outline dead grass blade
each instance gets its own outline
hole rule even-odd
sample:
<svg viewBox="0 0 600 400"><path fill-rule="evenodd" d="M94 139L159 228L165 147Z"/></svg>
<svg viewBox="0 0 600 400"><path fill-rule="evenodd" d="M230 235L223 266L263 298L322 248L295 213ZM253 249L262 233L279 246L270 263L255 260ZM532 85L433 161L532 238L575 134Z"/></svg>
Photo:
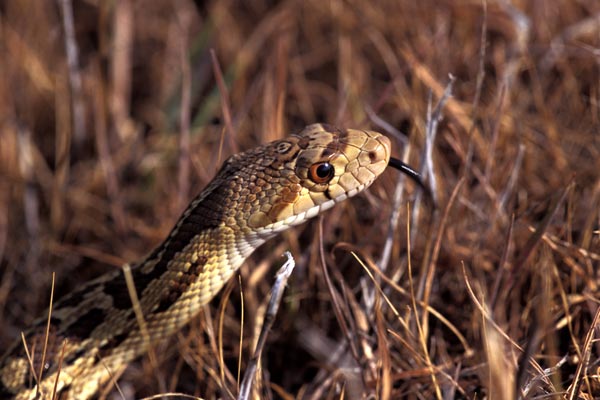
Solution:
<svg viewBox="0 0 600 400"><path fill-rule="evenodd" d="M218 312L217 341L219 374L220 380L219 380L221 388L227 395L229 399L234 399L235 397L227 383L228 382L226 378L231 378L230 372L225 363L224 354L224 329L225 313L234 285L233 280L228 282L223 291L223 296L220 302Z"/></svg>
<svg viewBox="0 0 600 400"><path fill-rule="evenodd" d="M559 207L564 201L567 195L574 187L574 182L570 182L560 193L556 194L548 208L549 211L546 213L543 219L538 226L535 232L527 241L524 246L519 258L514 263L513 269L520 270L523 265L531 255L534 249L540 241L547 230L551 221Z"/></svg>
<svg viewBox="0 0 600 400"><path fill-rule="evenodd" d="M38 376L39 381L41 382L43 378L43 373L46 360L46 354L47 350L51 324L51 318L52 314L54 293L55 281L55 274L53 271L52 276L52 283L51 287L50 300L48 310L48 315L44 343L42 354L40 369ZM64 343L63 345L63 354L64 352ZM58 381L58 375L57 378Z"/></svg>
<svg viewBox="0 0 600 400"><path fill-rule="evenodd" d="M141 334L144 340L146 349L148 353L148 357L157 380L158 381L162 391L166 391L166 385L163 374L162 375L158 366L158 362L152 339L149 334L147 326L139 300L130 265L126 263L122 268L132 305L138 324Z"/></svg>
<svg viewBox="0 0 600 400"><path fill-rule="evenodd" d="M23 345L24 350L28 361L29 363L29 367L35 381L36 387L36 396L39 396L40 385L40 381L36 371L34 367L33 359L33 355L31 354L27 345L26 338L24 332L21 332L21 337ZM36 349L32 349L32 351L34 350Z"/></svg>
<svg viewBox="0 0 600 400"><path fill-rule="evenodd" d="M600 307L597 307L595 315L586 335L582 348L582 352L574 378L568 390L567 389L568 400L574 400L578 398L581 385L585 382L588 386L588 393L593 393L592 389L589 387L589 383L587 375L587 371L590 364L590 360L592 352L592 345L594 341L594 337L597 333L595 331L599 329L600 319Z"/></svg>
<svg viewBox="0 0 600 400"><path fill-rule="evenodd" d="M380 301L377 297L375 311L375 320L377 328L377 344L379 364L379 376L377 380L377 386L378 384L377 392L381 400L388 400L391 398L392 386L392 381L391 376L392 366L390 350L388 346L388 340L386 336L385 319L381 310L377 305Z"/></svg>
<svg viewBox="0 0 600 400"><path fill-rule="evenodd" d="M243 346L243 342L244 334L243 336L244 326L244 310L245 306L244 301L243 288L241 274L239 277L238 284L239 282L240 302L241 312L240 319L240 323L239 346L238 364L237 375L237 389L239 394L240 388L241 371L242 365Z"/></svg>
<svg viewBox="0 0 600 400"><path fill-rule="evenodd" d="M52 397L51 395L52 400L57 398L57 391L59 380L62 368L62 364L64 359L65 349L68 341L66 338L63 342L60 355L58 361L56 376L52 392Z"/></svg>
<svg viewBox="0 0 600 400"><path fill-rule="evenodd" d="M433 279L444 233L450 211L465 181L462 177L455 186L442 215L438 225L433 248L431 254L430 260L426 267L426 271L422 271L417 294L417 298L427 304L429 304ZM428 314L426 308L422 316L422 326L427 336L428 330Z"/></svg>
<svg viewBox="0 0 600 400"><path fill-rule="evenodd" d="M335 247L349 251L370 278L377 290L401 325L406 330L405 333L410 336L413 335L407 322L402 316L393 303L385 293L378 281L373 277L373 272L378 275L381 279L398 293L412 301L411 294L388 277L375 265L371 259L363 255L359 257L357 252L358 250L347 244L339 244ZM417 304L422 308L427 310L453 333L463 346L465 357L471 357L473 353L473 349L468 343L464 335L460 333L459 329L431 305L426 304L421 300L417 300Z"/></svg>
<svg viewBox="0 0 600 400"><path fill-rule="evenodd" d="M414 320L417 328L419 344L421 344L422 350L427 367L431 373L431 377L437 399L441 400L442 398L441 392L437 378L430 356L427 341L428 343L428 330L424 329L418 315L417 303L417 299L415 295L414 287L412 277L411 248L410 237L410 224L408 220L406 229L407 233L407 250L408 272L410 295L413 311L415 316ZM423 321L426 321L427 309L423 313ZM407 215L410 215L410 205L407 203ZM423 302L428 305L428 297ZM443 229L440 229L440 237ZM462 184L458 183L457 188ZM452 200L448 202L452 205ZM459 192L455 189L455 193Z"/></svg>
<svg viewBox="0 0 600 400"><path fill-rule="evenodd" d="M323 245L323 236L322 217L319 215L319 253L321 268L325 281L325 282L330 294L336 319L342 330L342 332L347 342L353 356L360 366L360 359L359 352L344 315L338 293L333 285L328 272L325 257L325 253Z"/></svg>

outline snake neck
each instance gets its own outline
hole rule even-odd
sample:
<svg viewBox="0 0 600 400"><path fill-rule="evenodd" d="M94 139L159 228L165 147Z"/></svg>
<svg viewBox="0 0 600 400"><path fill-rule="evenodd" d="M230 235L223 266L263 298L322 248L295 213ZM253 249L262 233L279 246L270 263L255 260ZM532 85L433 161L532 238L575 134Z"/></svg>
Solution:
<svg viewBox="0 0 600 400"><path fill-rule="evenodd" d="M167 238L141 262L133 265L130 270L138 306L143 318L146 332L142 332L139 319L136 315L131 294L123 270L114 271L88 283L54 305L50 322L50 333L42 389L52 388L60 357L62 360L61 378L58 388L83 384L76 377L81 374L98 377L99 381L106 381L106 369L115 371L145 351L148 346L138 344L149 340L151 345L178 330L199 312L202 306L212 299L255 248L268 238L245 234L227 225L225 220L214 212L214 200L209 189L196 198L185 211ZM22 378L0 383L0 389L4 386L12 392L32 381L22 343L16 343L2 359L8 363L0 366L0 377L14 377L16 373L24 371ZM39 349L45 342L47 318L40 318L25 335L29 348L33 345ZM36 351L32 359L34 369L38 371L42 362L41 351ZM67 344L62 355L62 346L66 339Z"/></svg>

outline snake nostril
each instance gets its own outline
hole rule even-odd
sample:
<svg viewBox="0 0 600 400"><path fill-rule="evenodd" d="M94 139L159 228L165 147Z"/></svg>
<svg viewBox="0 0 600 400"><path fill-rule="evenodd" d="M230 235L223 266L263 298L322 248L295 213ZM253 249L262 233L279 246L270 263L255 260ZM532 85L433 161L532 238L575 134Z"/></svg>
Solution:
<svg viewBox="0 0 600 400"><path fill-rule="evenodd" d="M388 156L388 151L387 149L384 145L380 144L373 148L368 150L367 154L370 163L376 163L383 160L386 160Z"/></svg>

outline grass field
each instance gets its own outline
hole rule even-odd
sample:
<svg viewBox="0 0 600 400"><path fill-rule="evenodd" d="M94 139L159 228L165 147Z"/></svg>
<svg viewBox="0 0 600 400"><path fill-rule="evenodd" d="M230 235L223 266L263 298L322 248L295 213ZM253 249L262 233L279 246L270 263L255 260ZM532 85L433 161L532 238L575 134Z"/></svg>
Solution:
<svg viewBox="0 0 600 400"><path fill-rule="evenodd" d="M68 1L6 0L0 8L0 353L48 307L53 271L56 275L55 297L62 296L85 281L144 256L165 237L188 201L205 186L227 156L297 131L313 121L383 132L393 138L395 156L424 169L437 205L395 171L386 171L368 192L265 244L248 260L227 288L183 331L155 349L157 363L143 356L118 379L126 399L175 392L208 399L234 398L251 355L275 273L288 249L298 262L262 355L255 398L350 399L600 399L600 3L596 0L503 0L291 1L207 1L170 0ZM111 385L104 395L117 400L122 395ZM324 267L332 279L326 284Z"/></svg>

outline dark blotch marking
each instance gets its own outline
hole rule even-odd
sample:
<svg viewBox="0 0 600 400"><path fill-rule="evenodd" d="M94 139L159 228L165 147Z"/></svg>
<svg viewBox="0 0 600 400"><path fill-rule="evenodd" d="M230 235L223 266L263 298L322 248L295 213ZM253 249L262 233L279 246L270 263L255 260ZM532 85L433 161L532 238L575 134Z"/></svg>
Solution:
<svg viewBox="0 0 600 400"><path fill-rule="evenodd" d="M323 193L327 199L332 200L332 198L331 194L329 190L329 188L327 188Z"/></svg>
<svg viewBox="0 0 600 400"><path fill-rule="evenodd" d="M95 280L87 282L78 289L70 294L62 298L54 304L54 309L71 308L78 308L86 299L88 294L93 291L97 284Z"/></svg>
<svg viewBox="0 0 600 400"><path fill-rule="evenodd" d="M181 251L187 246L194 237L204 230L217 228L225 215L216 215L211 209L211 204L220 205L223 201L224 194L219 192L220 188L216 188L199 204L190 210L188 209L189 214L177 224L166 240L151 253L147 260L152 260L161 257L149 273L142 272L140 268L144 263L132 267L132 274L138 298L151 282L161 277L167 270L168 263ZM125 280L124 275L121 274L111 281L105 284L104 292L113 298L113 306L121 310L130 309L132 305Z"/></svg>
<svg viewBox="0 0 600 400"><path fill-rule="evenodd" d="M155 312L158 313L166 311L180 298L183 292L177 288L173 287L167 292L165 292L164 296Z"/></svg>
<svg viewBox="0 0 600 400"><path fill-rule="evenodd" d="M34 330L42 328L45 330L47 326L48 322L47 318L39 321L31 327ZM51 316L50 321L50 326L53 327L58 327L61 325L62 321L61 319L53 316Z"/></svg>
<svg viewBox="0 0 600 400"><path fill-rule="evenodd" d="M92 309L72 323L72 324L65 329L65 332L67 332L69 337L73 337L78 338L82 340L88 338L93 330L100 324L103 322L106 316L106 310L98 308L92 308Z"/></svg>
<svg viewBox="0 0 600 400"><path fill-rule="evenodd" d="M191 265L187 274L182 275L179 281L170 281L168 290L164 291L161 301L158 307L155 311L157 313L163 312L169 309L183 294L190 284L194 282L202 271L204 266L208 260L206 256L199 256L197 261Z"/></svg>
<svg viewBox="0 0 600 400"><path fill-rule="evenodd" d="M65 385L61 391L59 391L61 392L56 394L58 395L57 397L58 399L65 398L68 396L62 397L62 394L68 393L69 392L71 388L71 384L67 384L69 385Z"/></svg>
<svg viewBox="0 0 600 400"><path fill-rule="evenodd" d="M132 305L124 275L121 273L112 280L105 283L104 293L112 297L113 301L113 306L121 310L132 308ZM133 279L137 294L140 296L143 291L148 285L151 282L155 279L160 276L155 267L149 274L142 273L138 267L134 270L132 270Z"/></svg>
<svg viewBox="0 0 600 400"><path fill-rule="evenodd" d="M64 362L63 360L63 365L69 365L71 364L78 359L84 356L88 351L87 347L82 347L74 353L65 358Z"/></svg>
<svg viewBox="0 0 600 400"><path fill-rule="evenodd" d="M72 307L76 307L80 305L84 301L87 291L82 290L78 290L65 298L61 299L55 306L58 308Z"/></svg>
<svg viewBox="0 0 600 400"><path fill-rule="evenodd" d="M308 137L302 137L298 142L298 146L302 149L306 149L310 144L311 139Z"/></svg>
<svg viewBox="0 0 600 400"><path fill-rule="evenodd" d="M109 356L112 350L117 347L126 340L129 335L129 332L125 332L118 335L114 336L105 344L98 349L98 357L95 357L95 361L96 360Z"/></svg>
<svg viewBox="0 0 600 400"><path fill-rule="evenodd" d="M214 228L218 226L218 220L209 219L202 215L213 199L210 194L202 204L193 209L189 215L172 232L164 243L152 252L148 259L149 260L155 259L162 253L159 260L149 273L144 273L140 268L142 264L132 267L132 271L133 279L138 297L140 297L149 284L153 281L160 278L167 270L168 263L181 251L187 246L194 237L202 231L206 229ZM123 310L131 308L132 305L124 276L125 275L121 274L105 284L104 292L113 298L113 303L114 307ZM215 197L219 197L219 193L214 192Z"/></svg>
<svg viewBox="0 0 600 400"><path fill-rule="evenodd" d="M291 160L295 160L298 155L300 151L300 149L296 149L296 151L292 154L290 155L288 159Z"/></svg>
<svg viewBox="0 0 600 400"><path fill-rule="evenodd" d="M337 146L333 147L332 148L330 144L329 146L323 149L321 156L328 159L333 155L339 152L339 151L337 148Z"/></svg>
<svg viewBox="0 0 600 400"><path fill-rule="evenodd" d="M8 399L13 398L14 395L16 394L11 391L0 381L0 398L4 399Z"/></svg>

